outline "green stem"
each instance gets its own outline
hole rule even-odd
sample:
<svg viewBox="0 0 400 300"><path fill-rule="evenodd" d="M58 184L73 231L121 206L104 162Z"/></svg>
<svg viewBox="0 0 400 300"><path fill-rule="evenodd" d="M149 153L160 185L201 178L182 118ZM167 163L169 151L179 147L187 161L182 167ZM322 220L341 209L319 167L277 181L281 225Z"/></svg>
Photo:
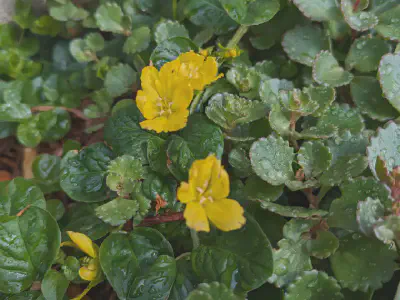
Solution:
<svg viewBox="0 0 400 300"><path fill-rule="evenodd" d="M172 5L173 19L176 20L177 20L177 0L172 0Z"/></svg>
<svg viewBox="0 0 400 300"><path fill-rule="evenodd" d="M193 250L199 247L200 245L200 241L196 230L192 229L190 229L191 236L193 244Z"/></svg>
<svg viewBox="0 0 400 300"><path fill-rule="evenodd" d="M232 48L236 47L236 46L243 36L245 35L249 28L249 26L243 25L241 25L235 33L234 35L231 39L226 46L226 48Z"/></svg>
<svg viewBox="0 0 400 300"><path fill-rule="evenodd" d="M200 101L203 94L203 91L199 91L196 96L193 100L190 107L190 114L193 114L195 112L198 105Z"/></svg>

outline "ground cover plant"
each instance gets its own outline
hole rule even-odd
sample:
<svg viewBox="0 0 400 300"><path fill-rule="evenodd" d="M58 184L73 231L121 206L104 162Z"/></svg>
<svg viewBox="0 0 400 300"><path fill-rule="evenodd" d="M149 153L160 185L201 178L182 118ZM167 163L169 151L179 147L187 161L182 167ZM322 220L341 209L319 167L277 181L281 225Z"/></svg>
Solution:
<svg viewBox="0 0 400 300"><path fill-rule="evenodd" d="M242 299L301 300L375 300L400 299L399 281L400 229L400 122L400 0L48 0L44 12L36 13L28 0L17 0L14 22L0 25L0 248L0 299L141 299L238 300Z"/></svg>

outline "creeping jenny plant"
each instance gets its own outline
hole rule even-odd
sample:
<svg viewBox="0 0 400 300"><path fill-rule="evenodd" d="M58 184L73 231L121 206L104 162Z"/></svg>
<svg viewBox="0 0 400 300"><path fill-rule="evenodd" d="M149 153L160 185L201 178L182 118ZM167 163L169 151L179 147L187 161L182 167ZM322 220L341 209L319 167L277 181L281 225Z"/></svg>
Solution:
<svg viewBox="0 0 400 300"><path fill-rule="evenodd" d="M44 11L39 15L32 7L32 1L17 0L14 21L0 27L0 299L57 299L196 300L321 300L384 300L400 299L399 277L400 245L400 0L48 0Z"/></svg>

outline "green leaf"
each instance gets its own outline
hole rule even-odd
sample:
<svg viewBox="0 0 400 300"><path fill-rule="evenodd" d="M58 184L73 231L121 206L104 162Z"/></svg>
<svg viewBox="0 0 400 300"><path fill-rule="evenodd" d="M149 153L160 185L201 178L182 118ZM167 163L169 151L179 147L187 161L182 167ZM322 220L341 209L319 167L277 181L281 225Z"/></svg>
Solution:
<svg viewBox="0 0 400 300"><path fill-rule="evenodd" d="M60 190L59 182L60 178L60 170L61 160L58 156L46 154L41 154L36 157L32 165L32 170L35 180L35 182L39 185L43 192L48 193Z"/></svg>
<svg viewBox="0 0 400 300"><path fill-rule="evenodd" d="M242 98L232 94L225 93L223 94L215 94L209 101L205 112L208 118L220 126L229 131L238 125L249 123L262 118L266 116L267 112L267 106L261 102L253 100L253 101Z"/></svg>
<svg viewBox="0 0 400 300"><path fill-rule="evenodd" d="M384 161L390 174L395 167L400 165L400 125L390 121L383 128L379 128L376 134L371 137L369 145L367 149L368 162L372 173L377 179L379 179L376 172L375 167L378 156Z"/></svg>
<svg viewBox="0 0 400 300"><path fill-rule="evenodd" d="M218 282L211 282L210 284L204 283L199 284L197 288L189 294L189 296L185 299L190 300L217 300L221 299L228 300L241 300L246 299L235 294L223 284Z"/></svg>
<svg viewBox="0 0 400 300"><path fill-rule="evenodd" d="M69 285L69 280L67 280L63 274L58 272L58 271L51 269L50 268L45 275L41 284L41 287L43 295L46 300L59 300L63 299Z"/></svg>
<svg viewBox="0 0 400 300"><path fill-rule="evenodd" d="M379 67L379 79L383 92L385 96L396 110L400 112L400 98L399 94L400 90L400 54L387 54L382 57Z"/></svg>
<svg viewBox="0 0 400 300"><path fill-rule="evenodd" d="M333 277L329 277L325 272L314 270L310 271L306 271L296 279L296 281L289 286L287 292L285 296L285 300L318 300L323 299L336 300L345 299L341 292L341 288L337 282Z"/></svg>
<svg viewBox="0 0 400 300"><path fill-rule="evenodd" d="M374 29L382 36L391 40L400 41L399 21L398 17L400 13L400 7L398 4L397 6L382 13L382 14L378 15L379 21L378 25Z"/></svg>
<svg viewBox="0 0 400 300"><path fill-rule="evenodd" d="M32 181L19 177L18 177L8 182L2 182L0 192L0 216L7 215L15 215L25 208L29 206L33 206L38 207L43 209L47 206L42 192L39 187L35 185Z"/></svg>
<svg viewBox="0 0 400 300"><path fill-rule="evenodd" d="M377 70L382 56L387 53L391 50L390 44L383 40L379 38L373 37L360 37L354 41L347 55L345 63L348 70L355 68L357 71L366 73L371 72Z"/></svg>
<svg viewBox="0 0 400 300"><path fill-rule="evenodd" d="M391 241L397 240L398 242L400 235L400 220L399 216L393 215L389 215L382 220L382 219L377 222L374 226L374 232L376 237L380 240L386 243L388 243Z"/></svg>
<svg viewBox="0 0 400 300"><path fill-rule="evenodd" d="M292 165L294 154L293 148L290 147L287 141L284 141L281 137L277 138L271 135L267 138L261 138L253 144L250 150L250 157L253 168L256 174L264 180L273 185L280 185L293 178L294 176Z"/></svg>
<svg viewBox="0 0 400 300"><path fill-rule="evenodd" d="M303 91L299 89L295 89L291 91L279 91L279 98L282 105L285 109L291 112L295 113L296 117L303 116L311 115L319 108L319 104L310 97L308 90L308 88L304 88Z"/></svg>
<svg viewBox="0 0 400 300"><path fill-rule="evenodd" d="M220 0L220 2L230 17L238 23L244 25L257 25L268 21L273 18L275 14L279 11L280 7L280 2L277 0L256 0L249 2L244 2L240 0Z"/></svg>
<svg viewBox="0 0 400 300"><path fill-rule="evenodd" d="M147 159L152 170L159 173L163 175L168 175L169 171L167 165L167 142L161 139L149 139L147 143Z"/></svg>
<svg viewBox="0 0 400 300"><path fill-rule="evenodd" d="M20 294L11 295L8 297L2 299L11 300L45 300L43 296L40 291L26 291L19 293ZM3 295L1 294L0 294L1 297Z"/></svg>
<svg viewBox="0 0 400 300"><path fill-rule="evenodd" d="M167 298L173 282L175 278L176 266L167 255L173 256L172 248L168 241L154 228L135 228L130 234L122 233L114 233L105 239L100 248L100 263L105 274L120 299L150 299L148 298L141 298L139 286L148 280L145 275L149 277L155 276L154 280L160 279L160 285L155 285L154 287L157 293L163 292L162 298ZM145 284L148 288L152 288L156 281ZM161 280L166 280L162 285ZM162 271L164 266L167 270ZM143 291L146 292L154 293L150 291Z"/></svg>
<svg viewBox="0 0 400 300"><path fill-rule="evenodd" d="M106 89L110 96L115 97L120 96L128 92L132 89L133 84L135 84L137 80L137 73L127 64L118 64L118 65L111 67L109 71L107 72L104 83Z"/></svg>
<svg viewBox="0 0 400 300"><path fill-rule="evenodd" d="M133 30L131 34L126 41L123 47L123 50L125 53L132 54L146 50L149 47L151 38L151 32L149 28L145 26L141 27Z"/></svg>
<svg viewBox="0 0 400 300"><path fill-rule="evenodd" d="M171 39L169 38L180 37L189 38L189 33L185 26L176 21L167 20L163 20L156 25L154 32L154 38L157 44L159 44L166 40Z"/></svg>
<svg viewBox="0 0 400 300"><path fill-rule="evenodd" d="M114 152L118 155L126 154L142 160L146 162L147 156L145 152L147 140L160 138L155 135L142 129L139 124L143 119L136 105L133 104L119 110L110 117L105 124L104 133L104 140L112 147Z"/></svg>
<svg viewBox="0 0 400 300"><path fill-rule="evenodd" d="M96 208L95 210L98 217L105 222L113 226L118 226L123 224L134 216L139 209L139 205L136 201L128 199L122 198L117 198L113 200Z"/></svg>
<svg viewBox="0 0 400 300"><path fill-rule="evenodd" d="M251 175L246 181L245 185L244 190L246 196L249 200L258 201L262 203L265 202L274 202L283 194L283 190L284 186L282 185L275 186L268 183L264 181L256 175Z"/></svg>
<svg viewBox="0 0 400 300"><path fill-rule="evenodd" d="M105 182L105 178L108 165L113 158L113 154L111 150L101 142L96 144L93 144L85 148L78 153L74 151L70 151L63 157L61 165L61 176L60 183L61 187L68 195L70 197L76 201L89 202L98 202L107 199L109 192Z"/></svg>
<svg viewBox="0 0 400 300"><path fill-rule="evenodd" d="M64 225L62 229L63 229L63 236L65 240L67 237L66 231L71 231L83 233L93 240L96 240L101 238L108 234L112 228L109 224L107 224L100 219L96 216L95 211L97 205L93 204L81 203L74 203L71 207L70 205L68 212L62 220Z"/></svg>
<svg viewBox="0 0 400 300"><path fill-rule="evenodd" d="M325 21L340 20L341 16L341 12L337 5L335 0L294 0L293 2L305 16L309 18L314 21Z"/></svg>
<svg viewBox="0 0 400 300"><path fill-rule="evenodd" d="M324 146L325 145L318 141L312 142L307 142L302 145L298 153L297 159L300 166L302 167L307 178L315 177L327 170L330 166L332 158L332 155L328 147Z"/></svg>
<svg viewBox="0 0 400 300"><path fill-rule="evenodd" d="M360 110L361 113L368 115L371 119L382 121L386 121L390 119L394 119L398 114L398 113L388 101L382 96L382 92L381 88L377 79L373 77L362 76L358 76L353 79L350 85L352 98L355 103Z"/></svg>
<svg viewBox="0 0 400 300"><path fill-rule="evenodd" d="M173 37L162 42L154 49L151 55L150 59L153 63L155 67L159 68L166 63L171 61L175 59L182 53L188 52L192 50L197 51L197 47L190 39L183 37Z"/></svg>
<svg viewBox="0 0 400 300"><path fill-rule="evenodd" d="M313 69L312 73L313 75L313 79L320 84L327 85L333 87L337 87L349 84L352 80L354 76L349 72L345 71L339 64L334 56L328 51L322 51L318 53L313 64Z"/></svg>
<svg viewBox="0 0 400 300"><path fill-rule="evenodd" d="M291 30L287 31L283 37L282 44L284 50L290 59L297 62L308 66L312 66L317 54L321 52L325 47L325 42L322 30L316 26L306 25L304 26L297 26Z"/></svg>
<svg viewBox="0 0 400 300"><path fill-rule="evenodd" d="M229 82L239 91L239 95L251 99L259 99L259 88L262 75L255 67L250 67L244 64L240 64L233 67L226 73L226 77Z"/></svg>
<svg viewBox="0 0 400 300"><path fill-rule="evenodd" d="M63 216L65 212L65 208L63 203L61 200L57 199L50 199L46 201L46 210L52 215L55 220L59 221Z"/></svg>
<svg viewBox="0 0 400 300"><path fill-rule="evenodd" d="M343 14L346 21L352 29L359 31L365 31L374 27L378 24L378 17L372 12L363 11L364 7L360 4L357 10L354 10L354 2L351 0L341 0L341 9Z"/></svg>
<svg viewBox="0 0 400 300"><path fill-rule="evenodd" d="M116 3L107 2L107 3L100 5L97 9L94 15L95 17L97 26L103 31L108 31L116 33L122 33L129 28L125 28L124 20L124 16L122 10L118 4Z"/></svg>
<svg viewBox="0 0 400 300"><path fill-rule="evenodd" d="M316 238L313 237L305 242L304 247L310 255L316 257L320 259L324 259L330 256L335 253L339 246L339 241L337 237L333 233L329 231L316 231Z"/></svg>
<svg viewBox="0 0 400 300"><path fill-rule="evenodd" d="M50 7L49 12L50 16L59 21L64 21L62 22L71 21L79 21L84 19L88 17L89 13L85 9L81 8L79 8L71 2L69 1L64 4L60 5L55 5Z"/></svg>
<svg viewBox="0 0 400 300"><path fill-rule="evenodd" d="M3 121L13 122L14 121L22 121L27 119L31 117L31 111L28 105L21 103L9 103L5 102L7 103L0 103L0 120Z"/></svg>
<svg viewBox="0 0 400 300"><path fill-rule="evenodd" d="M188 0L185 5L184 12L188 19L194 24L198 26L203 27L212 28L216 34L221 34L234 29L237 25L228 15L221 5L219 0Z"/></svg>
<svg viewBox="0 0 400 300"><path fill-rule="evenodd" d="M279 215L286 217L301 218L308 218L314 216L324 216L328 214L328 212L323 210L309 209L304 207L290 206L286 206L270 202L262 202L261 207Z"/></svg>
<svg viewBox="0 0 400 300"><path fill-rule="evenodd" d="M197 279L193 271L192 264L190 258L190 253L186 253L176 258L177 275L169 297L168 299L175 300L185 300L188 296L191 291L194 290L197 282Z"/></svg>
<svg viewBox="0 0 400 300"><path fill-rule="evenodd" d="M302 243L296 242L290 239L283 239L278 242L279 249L274 250L273 254L274 264L274 271L272 276L268 280L268 282L272 283L279 288L288 284L297 278L301 274L305 271L311 270L312 268L311 262L308 254L305 253L302 249Z"/></svg>
<svg viewBox="0 0 400 300"><path fill-rule="evenodd" d="M344 236L340 240L340 245L337 251L330 258L331 266L334 274L342 287L365 292L369 289L378 289L382 287L382 283L388 282L392 276L396 267L395 258L397 257L396 252L387 245L378 240L365 237L355 233Z"/></svg>
<svg viewBox="0 0 400 300"><path fill-rule="evenodd" d="M62 29L61 23L56 20L50 16L44 15L42 16L41 16L33 22L31 29L30 27L31 32L32 32L39 35L49 35L53 37L57 36L57 34L59 34Z"/></svg>
<svg viewBox="0 0 400 300"><path fill-rule="evenodd" d="M173 179L169 177L162 177L156 173L148 173L146 177L142 183L142 190L145 196L150 200L155 201L157 197L161 197L167 204L166 209L174 209L176 204L181 205L178 203L176 203L176 192L177 182Z"/></svg>
<svg viewBox="0 0 400 300"><path fill-rule="evenodd" d="M167 152L168 161L167 165L170 172L180 181L184 181L188 179L188 172L191 165L195 159L194 155L188 145L184 139L178 136L171 136L171 137L168 143Z"/></svg>
<svg viewBox="0 0 400 300"><path fill-rule="evenodd" d="M359 201L357 211L357 221L359 225L360 229L365 235L370 236L374 233L374 227L379 219L383 218L385 212L385 208L379 199L374 199L369 197L364 201Z"/></svg>
<svg viewBox="0 0 400 300"><path fill-rule="evenodd" d="M248 156L248 152L244 149L239 147L235 147L229 154L228 159L229 163L232 167L235 174L239 177L244 178L249 176L253 173L251 164L250 160Z"/></svg>
<svg viewBox="0 0 400 300"><path fill-rule="evenodd" d="M358 178L348 183L342 184L340 188L342 194L341 198L335 199L332 203L330 209L330 215L328 219L328 223L330 227L337 227L354 231L358 231L359 229L356 218L356 214L358 201L365 201L368 197L373 198L382 199L383 203L390 205L389 192L387 188L373 178Z"/></svg>
<svg viewBox="0 0 400 300"><path fill-rule="evenodd" d="M214 239L210 240L201 239L202 244L192 252L192 259L193 269L200 278L209 281L218 281L239 291L250 291L262 285L272 273L272 253L271 246L267 238L258 224L250 215L246 215L247 222L245 226L239 230L228 232L217 231Z"/></svg>
<svg viewBox="0 0 400 300"><path fill-rule="evenodd" d="M34 280L41 279L50 267L55 259L60 246L60 232L56 221L52 218L50 214L40 208L32 206L19 217L11 216L0 216L0 239L4 245L0 251L2 262L0 265L0 292L9 293L18 293L30 287Z"/></svg>

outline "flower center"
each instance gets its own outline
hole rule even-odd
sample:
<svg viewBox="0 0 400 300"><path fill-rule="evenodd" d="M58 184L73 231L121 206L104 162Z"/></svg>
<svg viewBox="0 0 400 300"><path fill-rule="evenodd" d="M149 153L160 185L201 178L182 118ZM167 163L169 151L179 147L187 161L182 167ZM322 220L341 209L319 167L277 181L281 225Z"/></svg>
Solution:
<svg viewBox="0 0 400 300"><path fill-rule="evenodd" d="M172 101L169 101L171 100L165 98L159 97L156 105L159 107L159 115L167 117L172 114Z"/></svg>

